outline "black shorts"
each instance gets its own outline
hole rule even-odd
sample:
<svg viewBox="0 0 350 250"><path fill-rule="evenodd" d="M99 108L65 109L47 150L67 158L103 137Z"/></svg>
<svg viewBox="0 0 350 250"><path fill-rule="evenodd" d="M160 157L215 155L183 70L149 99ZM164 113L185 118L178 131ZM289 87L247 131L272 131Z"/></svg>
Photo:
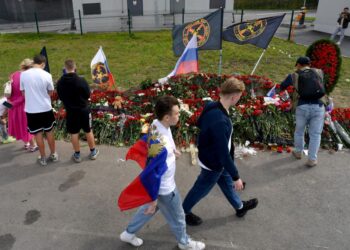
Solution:
<svg viewBox="0 0 350 250"><path fill-rule="evenodd" d="M28 126L27 126L29 134L35 134L41 132L48 132L52 130L56 124L54 114L52 110L49 111L40 113L26 113Z"/></svg>
<svg viewBox="0 0 350 250"><path fill-rule="evenodd" d="M67 111L66 122L67 132L71 134L75 134L79 133L81 129L86 133L90 133L92 126L92 119L90 109L83 109L81 110Z"/></svg>

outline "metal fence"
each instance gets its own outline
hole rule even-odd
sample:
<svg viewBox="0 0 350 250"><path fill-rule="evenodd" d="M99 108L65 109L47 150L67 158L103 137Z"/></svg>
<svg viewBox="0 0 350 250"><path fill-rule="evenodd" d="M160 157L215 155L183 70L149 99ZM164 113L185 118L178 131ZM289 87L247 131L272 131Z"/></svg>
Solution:
<svg viewBox="0 0 350 250"><path fill-rule="evenodd" d="M211 12L185 12L183 9L182 13L145 13L141 16L132 16L127 13L123 13L120 15L115 15L116 11L104 11L102 15L82 15L82 12L79 10L74 12L72 17L68 19L62 19L47 21L41 21L40 13L30 13L33 17L32 22L5 22L0 20L0 33L15 33L34 32L38 33L45 32L68 33L76 33L82 35L87 32L104 32L127 31L131 33L134 31L146 31L168 29L172 29L174 25L181 24L195 20L207 15ZM226 27L234 23L282 14L287 13L281 26L289 28L288 40L293 34L293 28L299 25L298 20L302 12L293 10L268 12L266 11L237 10L235 11L224 11L223 26ZM30 16L27 12L28 18Z"/></svg>

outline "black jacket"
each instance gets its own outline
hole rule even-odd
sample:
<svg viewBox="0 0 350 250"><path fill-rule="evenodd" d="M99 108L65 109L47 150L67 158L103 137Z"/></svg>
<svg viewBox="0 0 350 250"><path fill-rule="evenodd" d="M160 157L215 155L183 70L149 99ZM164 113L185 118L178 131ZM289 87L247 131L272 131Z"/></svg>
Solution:
<svg viewBox="0 0 350 250"><path fill-rule="evenodd" d="M347 28L350 21L350 13L346 13L342 12L339 17L337 21L339 25L340 24L341 24L342 15L345 15L343 23L342 28L345 29Z"/></svg>
<svg viewBox="0 0 350 250"><path fill-rule="evenodd" d="M67 111L74 111L88 108L89 104L88 100L90 97L90 89L88 84L84 78L79 76L75 73L67 73L60 78L57 83L57 91L59 98L63 103Z"/></svg>
<svg viewBox="0 0 350 250"><path fill-rule="evenodd" d="M240 179L239 174L233 158L230 153L228 145L231 136L232 124L227 111L220 102L211 102L206 105L198 120L197 125L200 130L198 137L198 156L200 161L208 168L218 172L223 170L223 168L230 174L234 181Z"/></svg>

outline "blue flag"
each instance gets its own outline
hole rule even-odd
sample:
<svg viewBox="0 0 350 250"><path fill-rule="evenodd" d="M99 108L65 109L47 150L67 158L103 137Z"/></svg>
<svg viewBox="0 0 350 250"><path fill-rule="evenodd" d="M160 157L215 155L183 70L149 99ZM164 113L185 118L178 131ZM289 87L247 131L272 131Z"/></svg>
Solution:
<svg viewBox="0 0 350 250"><path fill-rule="evenodd" d="M46 58L46 62L44 70L48 72L49 74L50 72L50 70L48 58L47 53L45 45L40 52L40 55L42 55Z"/></svg>
<svg viewBox="0 0 350 250"><path fill-rule="evenodd" d="M225 29L223 33L223 40L236 43L242 45L247 44L251 44L261 48L266 49L268 46L276 31L280 25L285 15L284 13L283 15L265 18L257 19L236 24L230 26Z"/></svg>
<svg viewBox="0 0 350 250"><path fill-rule="evenodd" d="M176 56L180 56L184 51L186 46L191 39L194 33L196 33L197 37L198 50L217 50L221 49L222 45L222 27L223 9L218 9L217 11L213 12L206 16L202 18L196 20L192 22L186 23L182 25L176 25L173 29L172 33L173 41L173 51Z"/></svg>

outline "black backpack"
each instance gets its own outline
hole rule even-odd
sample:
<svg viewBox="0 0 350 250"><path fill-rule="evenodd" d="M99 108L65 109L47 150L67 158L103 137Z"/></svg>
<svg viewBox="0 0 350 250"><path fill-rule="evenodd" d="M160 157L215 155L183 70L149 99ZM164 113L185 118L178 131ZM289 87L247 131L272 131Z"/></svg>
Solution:
<svg viewBox="0 0 350 250"><path fill-rule="evenodd" d="M304 69L306 70L301 70L297 71L298 77L298 87L297 91L301 99L308 101L317 100L321 98L325 95L325 87L324 85L322 76L314 69Z"/></svg>

